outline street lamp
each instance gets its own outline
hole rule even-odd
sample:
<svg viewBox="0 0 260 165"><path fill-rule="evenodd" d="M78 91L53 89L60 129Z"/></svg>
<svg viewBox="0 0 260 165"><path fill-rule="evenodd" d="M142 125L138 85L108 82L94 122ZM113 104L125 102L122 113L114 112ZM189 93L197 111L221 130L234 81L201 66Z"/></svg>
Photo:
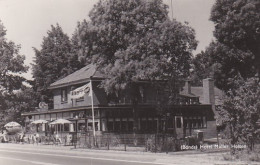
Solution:
<svg viewBox="0 0 260 165"><path fill-rule="evenodd" d="M74 148L76 148L77 142L77 138L78 126L77 128L78 122L77 124L78 120L78 116L76 114L75 118L76 120L75 131L76 135L74 137Z"/></svg>

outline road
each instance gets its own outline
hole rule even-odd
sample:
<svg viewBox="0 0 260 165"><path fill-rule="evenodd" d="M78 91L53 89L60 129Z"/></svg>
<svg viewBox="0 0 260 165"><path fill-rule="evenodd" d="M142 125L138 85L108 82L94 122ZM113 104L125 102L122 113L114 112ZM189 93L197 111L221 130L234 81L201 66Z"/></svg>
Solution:
<svg viewBox="0 0 260 165"><path fill-rule="evenodd" d="M155 163L155 159L145 158L140 158L140 156L135 159L126 155L125 156L114 154L105 155L88 153L72 152L69 151L65 152L59 150L45 149L41 150L41 149L34 150L36 149L29 148L23 147L25 148L17 147L19 148L10 147L9 148L7 144L5 147L0 147L0 165L145 165L149 164L153 165L164 165L164 163Z"/></svg>
<svg viewBox="0 0 260 165"><path fill-rule="evenodd" d="M192 154L188 153L172 153L168 154L158 153L157 154L144 152L127 152L105 151L81 149L71 149L74 147L64 146L33 145L27 144L6 144L0 143L0 165L188 165L186 164L193 165L213 165L218 164L222 165L227 164L233 165L238 164L251 164L248 162L232 162L223 160L223 153L213 153L209 154L200 152Z"/></svg>
<svg viewBox="0 0 260 165"><path fill-rule="evenodd" d="M0 150L0 164L3 165L36 165L34 164L41 165L104 165L132 165L136 164L134 165L154 164L151 162L147 162L133 161L127 160L113 159L101 158L89 157L72 155L56 154L48 154L39 152L37 153L21 151L16 151Z"/></svg>

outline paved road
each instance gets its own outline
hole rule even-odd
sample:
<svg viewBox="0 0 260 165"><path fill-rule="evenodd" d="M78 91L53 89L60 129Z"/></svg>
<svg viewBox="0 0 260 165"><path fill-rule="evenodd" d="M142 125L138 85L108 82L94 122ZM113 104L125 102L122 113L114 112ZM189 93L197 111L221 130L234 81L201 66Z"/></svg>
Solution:
<svg viewBox="0 0 260 165"><path fill-rule="evenodd" d="M215 165L217 164L222 165L227 164L231 165L244 164L252 164L249 162L237 162L224 161L222 155L223 153L203 153L197 154L196 152L193 154L188 154L184 152L167 154L156 154L144 152L126 152L104 151L81 149L71 149L71 147L65 146L53 146L39 145L39 146L27 144L23 145L19 144L6 144L0 143L0 165L188 165ZM256 164L258 163L251 163Z"/></svg>
<svg viewBox="0 0 260 165"><path fill-rule="evenodd" d="M101 156L100 154L94 155L90 153L88 154L84 153L72 152L62 152L55 150L54 151L48 150L36 150L20 148L16 148L0 147L0 165L145 165L149 164L153 165L163 165L163 163L154 163L155 159L139 158L135 159L132 157L124 156L126 157L118 156L120 157L112 156Z"/></svg>

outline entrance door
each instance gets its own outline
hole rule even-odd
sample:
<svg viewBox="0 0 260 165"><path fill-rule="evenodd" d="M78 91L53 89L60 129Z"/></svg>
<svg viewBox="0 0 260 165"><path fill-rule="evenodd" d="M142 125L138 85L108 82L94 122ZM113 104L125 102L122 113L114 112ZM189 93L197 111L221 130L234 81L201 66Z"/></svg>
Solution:
<svg viewBox="0 0 260 165"><path fill-rule="evenodd" d="M182 138L183 136L183 117L181 116L175 116L175 125L176 133L178 138Z"/></svg>

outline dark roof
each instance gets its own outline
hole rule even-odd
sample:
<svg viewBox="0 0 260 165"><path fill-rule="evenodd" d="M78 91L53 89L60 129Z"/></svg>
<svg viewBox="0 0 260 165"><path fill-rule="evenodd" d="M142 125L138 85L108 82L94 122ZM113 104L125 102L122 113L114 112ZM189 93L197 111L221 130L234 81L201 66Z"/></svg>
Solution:
<svg viewBox="0 0 260 165"><path fill-rule="evenodd" d="M181 95L189 97L199 97L200 104L201 103L203 104L204 103L203 88L204 87L191 87L191 94L187 94L187 89L184 88L182 92L180 92ZM215 105L219 105L221 104L221 100L223 97L223 91L222 91L216 87L214 87L215 101Z"/></svg>
<svg viewBox="0 0 260 165"><path fill-rule="evenodd" d="M90 78L97 79L101 79L105 77L97 70L97 69L96 65L92 64L90 64L86 66L63 78L56 81L49 86L49 89L53 89L62 87L70 85L73 85L86 82L89 81Z"/></svg>

